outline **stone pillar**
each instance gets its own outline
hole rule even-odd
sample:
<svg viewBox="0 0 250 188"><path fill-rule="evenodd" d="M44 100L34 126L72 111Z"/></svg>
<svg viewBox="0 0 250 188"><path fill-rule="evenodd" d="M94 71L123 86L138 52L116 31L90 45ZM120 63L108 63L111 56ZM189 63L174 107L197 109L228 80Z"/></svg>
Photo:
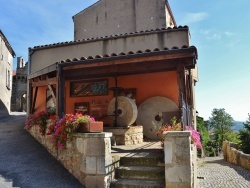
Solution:
<svg viewBox="0 0 250 188"><path fill-rule="evenodd" d="M189 131L167 131L164 135L164 144L165 166L165 170L166 188L191 188L193 184L193 174L191 158L192 157L191 150L191 132Z"/></svg>
<svg viewBox="0 0 250 188"><path fill-rule="evenodd" d="M76 146L81 155L80 171L84 173L86 175L84 183L86 187L105 188L109 188L112 176L111 178L111 173L113 169L112 166L111 145L111 141L112 133L106 133L102 132L102 133L77 134Z"/></svg>

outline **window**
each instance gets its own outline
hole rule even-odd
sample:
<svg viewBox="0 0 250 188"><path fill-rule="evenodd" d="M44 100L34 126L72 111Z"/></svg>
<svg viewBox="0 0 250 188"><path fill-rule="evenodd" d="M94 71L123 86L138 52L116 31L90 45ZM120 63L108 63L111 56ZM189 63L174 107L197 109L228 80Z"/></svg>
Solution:
<svg viewBox="0 0 250 188"><path fill-rule="evenodd" d="M10 89L10 80L11 82L10 77L10 71L6 69L6 85L7 89L11 90Z"/></svg>

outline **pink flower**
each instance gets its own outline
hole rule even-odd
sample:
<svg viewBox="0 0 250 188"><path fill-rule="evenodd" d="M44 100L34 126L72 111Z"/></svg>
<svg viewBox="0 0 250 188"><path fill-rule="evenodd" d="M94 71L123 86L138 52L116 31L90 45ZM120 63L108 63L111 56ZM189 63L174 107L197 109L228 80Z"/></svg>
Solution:
<svg viewBox="0 0 250 188"><path fill-rule="evenodd" d="M191 132L191 139L196 146L197 148L202 149L202 146L200 138L200 134L197 130L193 129L194 128L190 126L186 126L186 130L192 131Z"/></svg>

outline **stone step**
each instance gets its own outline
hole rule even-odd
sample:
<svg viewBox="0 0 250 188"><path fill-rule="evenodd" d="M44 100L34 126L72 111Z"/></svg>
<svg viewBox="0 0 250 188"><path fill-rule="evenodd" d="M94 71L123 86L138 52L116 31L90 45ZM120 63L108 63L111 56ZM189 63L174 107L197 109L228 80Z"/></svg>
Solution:
<svg viewBox="0 0 250 188"><path fill-rule="evenodd" d="M155 167L137 166L120 166L120 167L116 169L116 172L115 177L117 178L132 179L151 180L164 180L165 178L165 168L163 167Z"/></svg>
<svg viewBox="0 0 250 188"><path fill-rule="evenodd" d="M160 180L155 181L143 180L139 180L123 179L116 179L115 181L111 183L110 188L165 188L165 182L163 181L158 181Z"/></svg>
<svg viewBox="0 0 250 188"><path fill-rule="evenodd" d="M13 186L13 182L11 182L11 181L4 178L0 175L0 188L12 188Z"/></svg>
<svg viewBox="0 0 250 188"><path fill-rule="evenodd" d="M120 165L123 166L144 166L153 167L160 166L164 166L164 156L160 157L121 157L120 160Z"/></svg>

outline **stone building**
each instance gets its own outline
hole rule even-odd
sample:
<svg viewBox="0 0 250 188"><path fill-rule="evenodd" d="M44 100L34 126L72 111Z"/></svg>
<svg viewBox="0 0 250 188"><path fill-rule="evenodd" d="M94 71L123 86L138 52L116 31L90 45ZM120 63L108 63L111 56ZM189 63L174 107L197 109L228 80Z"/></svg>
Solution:
<svg viewBox="0 0 250 188"><path fill-rule="evenodd" d="M13 59L15 57L15 53L7 39L1 30L0 31L0 117L5 115L9 114L10 110L11 102L12 79Z"/></svg>
<svg viewBox="0 0 250 188"><path fill-rule="evenodd" d="M32 114L39 112L50 106L56 106L58 117L62 118L65 114L74 113L81 110L98 120L104 122L104 132L112 132L116 142L119 135L126 140L129 136L125 130L136 129L131 137L131 143L137 145L137 138L142 139L146 137L157 141L154 126L160 127L175 115L179 118L185 131L186 124L195 127L195 84L198 80L197 73L197 65L198 53L195 46L190 46L190 34L188 26L177 26L167 0L101 0L73 16L74 26L74 41L70 41L37 46L29 48L28 79L28 100L27 111ZM69 170L87 187L109 187L112 177L107 169L113 161L103 155L112 151L102 150L102 159L86 156L83 160L79 160L80 168L76 171ZM179 187L195 187L194 179L197 175L191 175L191 160L187 163L188 178L174 178L173 183L165 187L178 187L171 185L180 185ZM187 147L190 152L190 132L184 144L176 143ZM182 152L184 161L191 158L190 153ZM186 175L181 168L176 167L178 173ZM69 169L74 168L66 160ZM77 138L77 142L84 139L84 145L86 139ZM104 167L103 171L99 169L98 165ZM121 103L118 98L125 99ZM131 112L137 112L127 116ZM99 141L92 145L98 145ZM165 171L171 172L170 168ZM119 120L129 120L124 122ZM115 130L120 130L117 134ZM85 151L85 147L80 148Z"/></svg>
<svg viewBox="0 0 250 188"><path fill-rule="evenodd" d="M27 111L26 103L27 93L27 64L22 57L18 57L17 60L17 68L15 72L15 75L13 74L12 94L11 101L11 111Z"/></svg>

